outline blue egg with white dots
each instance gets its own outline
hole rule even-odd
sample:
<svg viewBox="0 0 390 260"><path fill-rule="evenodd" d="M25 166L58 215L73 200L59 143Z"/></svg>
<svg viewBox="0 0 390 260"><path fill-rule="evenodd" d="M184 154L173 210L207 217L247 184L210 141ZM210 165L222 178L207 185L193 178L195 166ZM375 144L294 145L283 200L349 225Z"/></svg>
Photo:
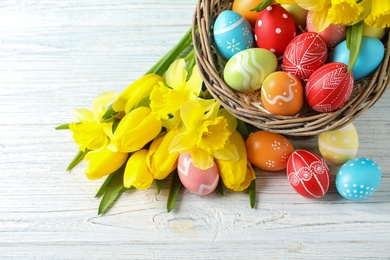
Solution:
<svg viewBox="0 0 390 260"><path fill-rule="evenodd" d="M370 159L366 158L358 158L347 161L339 170L336 176L336 187L341 196L347 199L352 200L362 200L370 196L375 192L379 185L381 180L381 172L380 168L376 162Z"/></svg>
<svg viewBox="0 0 390 260"><path fill-rule="evenodd" d="M214 24L213 33L217 49L224 58L228 60L235 54L243 50L251 48L255 46L254 35L252 27L248 21L244 17L238 13L230 10L225 10L219 14Z"/></svg>

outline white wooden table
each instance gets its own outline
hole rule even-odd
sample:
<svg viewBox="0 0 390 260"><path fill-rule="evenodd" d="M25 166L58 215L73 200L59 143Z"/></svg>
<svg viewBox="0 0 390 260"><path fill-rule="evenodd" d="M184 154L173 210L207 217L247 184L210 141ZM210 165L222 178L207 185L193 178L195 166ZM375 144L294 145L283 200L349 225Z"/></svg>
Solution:
<svg viewBox="0 0 390 260"><path fill-rule="evenodd" d="M190 26L196 0L137 1L133 0L60 0L1 0L0 6L0 258L37 259L116 259L173 258L218 259L222 258L301 259L339 259L362 258L381 259L390 258L390 92L386 93L376 105L354 122L360 137L359 156L369 157L378 162L383 172L381 185L371 198L361 202L346 201L337 193L334 183L335 169L332 169L332 184L327 195L317 200L306 199L295 193L288 183L284 174L271 174L258 171L256 209L250 209L247 194L227 192L223 198L216 193L202 198L182 190L174 212L166 213L167 188L158 196L155 189L125 193L105 216L97 216L98 200L94 196L102 181L88 181L83 172L85 164L81 164L68 174L65 169L77 150L69 131L55 131L53 127L73 120L72 113L75 108L88 107L95 96L106 91L121 91L130 83L142 75L164 54L173 46ZM317 149L316 138L293 141L296 148Z"/></svg>

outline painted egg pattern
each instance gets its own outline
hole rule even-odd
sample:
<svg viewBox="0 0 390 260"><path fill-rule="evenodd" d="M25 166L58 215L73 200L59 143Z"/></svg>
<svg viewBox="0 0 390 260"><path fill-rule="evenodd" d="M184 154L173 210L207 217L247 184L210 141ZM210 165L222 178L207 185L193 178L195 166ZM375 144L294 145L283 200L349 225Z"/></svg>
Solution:
<svg viewBox="0 0 390 260"><path fill-rule="evenodd" d="M343 106L345 102L349 99L353 89L354 79L352 72L348 72L348 68L344 63L332 62L321 67L312 74L306 84L306 99L311 108L318 112L330 112L338 109Z"/></svg>
<svg viewBox="0 0 390 260"><path fill-rule="evenodd" d="M278 5L270 5L264 10L259 13L255 26L255 40L258 47L267 49L273 52L278 56L282 55L290 41L295 37L296 33L295 22L291 15L282 7Z"/></svg>
<svg viewBox="0 0 390 260"><path fill-rule="evenodd" d="M371 159L365 158L358 158L349 161L344 164L339 170L336 176L336 188L340 195L347 199L352 200L362 200L370 196L375 192L379 185L381 180L381 170L377 163Z"/></svg>
<svg viewBox="0 0 390 260"><path fill-rule="evenodd" d="M248 92L256 90L260 88L263 82L266 77L277 69L277 59L275 55L271 52L265 49L259 48L252 48L240 52L233 56L227 63L224 69L224 79L228 86L235 90L242 92Z"/></svg>
<svg viewBox="0 0 390 260"><path fill-rule="evenodd" d="M218 168L216 163L210 168L206 170L202 170L194 166L190 154L183 154L179 155L177 171L178 169L178 175L183 186L191 192L200 195L205 195L209 194L214 191L217 186L219 181L219 177Z"/></svg>
<svg viewBox="0 0 390 260"><path fill-rule="evenodd" d="M311 32L307 32L299 35L292 40L288 45L284 54L283 59L283 69L287 72L289 72L301 79L305 80L309 78L315 71L326 63L328 55L328 51L325 43L321 37L317 33Z"/></svg>
<svg viewBox="0 0 390 260"><path fill-rule="evenodd" d="M345 40L347 31L347 27L343 25L339 24L330 24L329 26L322 31L321 32L317 32L319 34L326 44L328 48L333 48L339 43L344 40ZM306 23L308 32L316 32L312 24L311 15L311 11L308 11Z"/></svg>
<svg viewBox="0 0 390 260"><path fill-rule="evenodd" d="M301 109L303 105L304 101L304 90L302 85L298 78L294 76L290 73L278 71L271 74L266 78L263 84L261 91L261 99L264 106L270 113L277 115L289 115L291 116L297 114Z"/></svg>
<svg viewBox="0 0 390 260"><path fill-rule="evenodd" d="M354 159L358 151L358 147L359 143L358 136L356 129L352 123L351 123L339 129L322 133L318 137L318 144L320 152L325 161L331 164L336 166L340 166L349 160Z"/></svg>
<svg viewBox="0 0 390 260"><path fill-rule="evenodd" d="M213 31L214 35L214 40L216 44L217 49L225 59L229 59L235 54L243 50L254 47L254 40L253 31L251 26L247 20L241 15L233 11L229 10L225 10L219 14L215 22Z"/></svg>
<svg viewBox="0 0 390 260"><path fill-rule="evenodd" d="M328 167L324 161L317 154L304 150L296 150L289 158L287 165L287 174L288 180L294 189L301 195L305 197L312 198L318 198L323 196L328 191L330 179L330 172Z"/></svg>

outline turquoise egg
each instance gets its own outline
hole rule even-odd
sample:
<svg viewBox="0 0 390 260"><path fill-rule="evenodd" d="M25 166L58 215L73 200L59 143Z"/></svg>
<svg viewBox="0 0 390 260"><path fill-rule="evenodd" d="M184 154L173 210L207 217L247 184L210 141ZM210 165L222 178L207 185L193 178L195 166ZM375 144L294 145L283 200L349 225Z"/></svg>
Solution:
<svg viewBox="0 0 390 260"><path fill-rule="evenodd" d="M377 163L371 159L365 158L358 158L347 161L339 170L336 176L336 187L341 196L347 199L356 201L358 200L362 200L372 195L378 187L380 183L381 179L381 171Z"/></svg>
<svg viewBox="0 0 390 260"><path fill-rule="evenodd" d="M225 59L229 59L235 54L243 50L254 47L254 37L253 30L249 22L241 15L236 12L229 10L225 10L219 14L214 24L213 32L217 50L218 50Z"/></svg>
<svg viewBox="0 0 390 260"><path fill-rule="evenodd" d="M226 64L224 70L224 80L229 87L240 92L248 92L260 89L265 78L277 69L278 63L277 58L273 52L263 48L250 48L242 51L234 55Z"/></svg>
<svg viewBox="0 0 390 260"><path fill-rule="evenodd" d="M375 38L363 36L362 40L361 47L358 58L352 71L354 76L354 79L357 80L361 79L367 76L377 68L380 64L384 58L385 50L383 43L379 40ZM343 41L336 46L330 56L330 61L337 62L341 62L348 65L349 57L349 51L346 45L346 41Z"/></svg>

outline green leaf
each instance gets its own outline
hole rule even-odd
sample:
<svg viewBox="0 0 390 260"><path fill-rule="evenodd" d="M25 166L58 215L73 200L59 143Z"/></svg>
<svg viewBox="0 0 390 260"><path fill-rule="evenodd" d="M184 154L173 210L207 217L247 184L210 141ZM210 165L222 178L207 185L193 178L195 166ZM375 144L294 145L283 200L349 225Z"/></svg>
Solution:
<svg viewBox="0 0 390 260"><path fill-rule="evenodd" d="M171 186L168 197L167 206L167 211L170 212L174 207L176 203L178 195L180 191L182 185L178 175L177 171L176 169L173 173L172 181Z"/></svg>
<svg viewBox="0 0 390 260"><path fill-rule="evenodd" d="M103 115L102 120L106 120L110 118L114 115L118 113L117 112L113 110L112 105L113 104L109 105L105 114Z"/></svg>
<svg viewBox="0 0 390 260"><path fill-rule="evenodd" d="M95 196L95 198L101 197L106 191L106 190L108 186L111 182L113 178L114 177L116 172L115 172L111 174L106 178L106 179L102 185L99 189Z"/></svg>
<svg viewBox="0 0 390 260"><path fill-rule="evenodd" d="M77 154L75 156L71 162L68 166L66 170L67 171L69 171L73 169L84 157L88 152L88 150L84 151L80 151L80 149Z"/></svg>
<svg viewBox="0 0 390 260"><path fill-rule="evenodd" d="M63 124L61 125L60 125L56 127L55 126L55 130L66 130L70 129L69 125L71 124Z"/></svg>
<svg viewBox="0 0 390 260"><path fill-rule="evenodd" d="M222 179L220 177L218 184L216 188L216 191L222 196L224 196L224 192L223 183Z"/></svg>
<svg viewBox="0 0 390 260"><path fill-rule="evenodd" d="M112 180L110 181L105 189L104 195L100 203L98 211L98 215L106 213L110 206L114 203L121 193L121 192L124 188L123 183L123 176L125 168L125 163L122 167L115 172L113 174Z"/></svg>
<svg viewBox="0 0 390 260"><path fill-rule="evenodd" d="M260 12L265 9L275 1L273 0L264 0L264 1L249 11L253 11Z"/></svg>
<svg viewBox="0 0 390 260"><path fill-rule="evenodd" d="M155 180L156 184L157 194L160 194L160 192L162 188L164 181L165 180L156 180L158 179Z"/></svg>
<svg viewBox="0 0 390 260"><path fill-rule="evenodd" d="M253 208L255 207L256 199L256 179L253 179L248 188L249 199L250 203L250 207Z"/></svg>
<svg viewBox="0 0 390 260"><path fill-rule="evenodd" d="M351 72L358 58L361 46L361 45L363 34L364 21L360 21L360 22L348 27L347 40L346 42L350 52L348 64L348 72Z"/></svg>
<svg viewBox="0 0 390 260"><path fill-rule="evenodd" d="M241 134L245 141L247 139L249 135L249 131L247 126L245 122L238 119L237 120L237 131Z"/></svg>

